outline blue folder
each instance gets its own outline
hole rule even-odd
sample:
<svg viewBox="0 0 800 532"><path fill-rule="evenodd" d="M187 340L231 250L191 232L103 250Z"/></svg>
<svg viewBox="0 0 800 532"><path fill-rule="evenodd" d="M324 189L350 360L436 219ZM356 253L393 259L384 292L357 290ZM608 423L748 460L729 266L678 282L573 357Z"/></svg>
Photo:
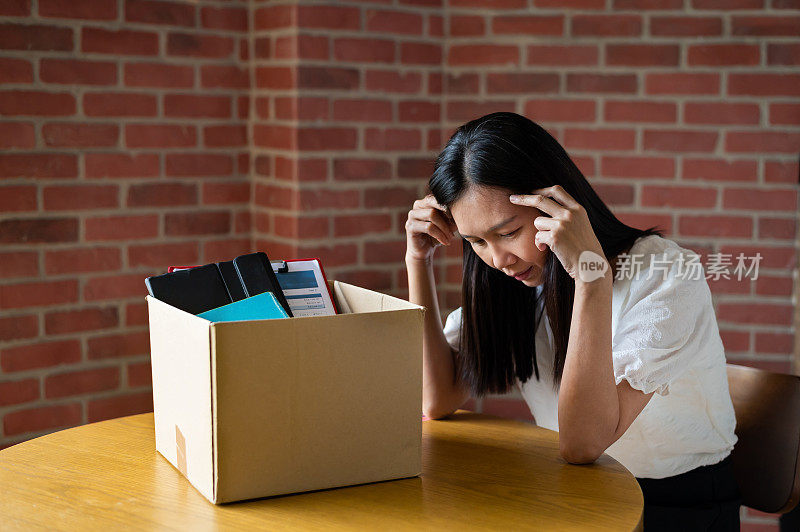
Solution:
<svg viewBox="0 0 800 532"><path fill-rule="evenodd" d="M269 292L265 292L198 314L198 316L212 322L255 320L267 319L288 318L288 315L277 300L273 293Z"/></svg>

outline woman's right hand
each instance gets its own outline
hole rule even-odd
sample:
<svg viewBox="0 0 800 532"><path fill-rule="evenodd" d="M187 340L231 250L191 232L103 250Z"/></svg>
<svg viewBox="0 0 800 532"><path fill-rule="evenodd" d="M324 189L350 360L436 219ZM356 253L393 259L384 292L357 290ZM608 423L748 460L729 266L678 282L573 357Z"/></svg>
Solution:
<svg viewBox="0 0 800 532"><path fill-rule="evenodd" d="M423 198L415 201L413 207L409 212L406 224L407 243L406 260L426 262L430 261L436 248L440 245L448 245L453 241L454 233L457 228L455 223L445 207L437 203L433 195L429 194Z"/></svg>

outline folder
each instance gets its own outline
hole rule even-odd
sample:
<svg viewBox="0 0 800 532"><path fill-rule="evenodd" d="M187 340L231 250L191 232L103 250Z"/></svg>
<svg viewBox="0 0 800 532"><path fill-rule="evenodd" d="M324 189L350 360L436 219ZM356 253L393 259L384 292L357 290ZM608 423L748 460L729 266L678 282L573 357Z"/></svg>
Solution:
<svg viewBox="0 0 800 532"><path fill-rule="evenodd" d="M277 300L273 293L269 292L265 292L198 314L198 316L212 322L220 322L254 320L269 319L288 318L288 315Z"/></svg>

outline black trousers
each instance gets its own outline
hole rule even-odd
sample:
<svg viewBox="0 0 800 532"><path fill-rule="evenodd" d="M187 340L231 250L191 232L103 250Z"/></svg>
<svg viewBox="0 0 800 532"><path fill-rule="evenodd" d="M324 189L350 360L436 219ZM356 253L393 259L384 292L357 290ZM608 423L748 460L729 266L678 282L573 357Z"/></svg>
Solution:
<svg viewBox="0 0 800 532"><path fill-rule="evenodd" d="M707 466L702 466L682 474L661 479L637 478L644 497L643 532L670 531L712 531L717 532L740 531L739 511L741 498L734 474L731 457L729 456L719 463Z"/></svg>

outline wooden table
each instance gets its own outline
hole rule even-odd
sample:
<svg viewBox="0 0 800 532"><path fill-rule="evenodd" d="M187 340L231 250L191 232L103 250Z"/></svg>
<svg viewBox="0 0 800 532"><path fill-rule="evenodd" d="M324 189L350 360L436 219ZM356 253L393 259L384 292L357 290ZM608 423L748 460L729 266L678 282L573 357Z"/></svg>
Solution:
<svg viewBox="0 0 800 532"><path fill-rule="evenodd" d="M423 422L423 473L420 477L216 506L208 502L155 450L153 414L143 414L68 429L13 446L0 453L0 529L32 529L65 530L168 529L177 530L257 529L458 530L490 529L577 530L640 530L643 498L635 478L623 467L605 454L592 466L569 465L558 457L557 433L523 423L461 411L448 420Z"/></svg>

